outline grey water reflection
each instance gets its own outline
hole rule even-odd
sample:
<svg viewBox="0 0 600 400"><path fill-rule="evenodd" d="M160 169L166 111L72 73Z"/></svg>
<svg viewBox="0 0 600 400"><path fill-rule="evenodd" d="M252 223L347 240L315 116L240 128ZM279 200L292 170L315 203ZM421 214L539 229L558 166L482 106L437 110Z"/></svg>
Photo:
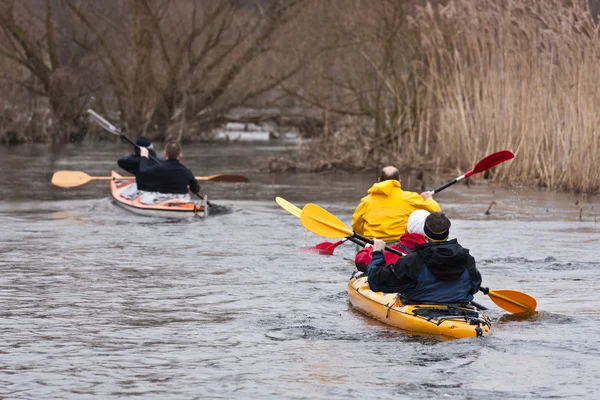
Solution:
<svg viewBox="0 0 600 400"><path fill-rule="evenodd" d="M537 192L521 187L502 188L485 185L458 186L439 194L438 199L453 221L452 232L475 256L487 287L525 291L539 300L538 313L527 319L510 317L481 294L476 300L490 308L488 314L495 322L491 338L441 342L432 338L412 336L351 310L345 291L355 248L343 245L329 258L298 250L324 240L308 232L272 200L279 194L298 205L317 202L349 224L353 208L372 182L374 173L270 174L260 168L272 155L294 149L285 143L265 144L195 144L184 147L184 160L197 174L232 173L248 175L250 184L203 184L212 201L230 208L231 213L202 220L173 221L136 216L111 204L107 183L95 182L69 190L50 186L50 176L58 169L80 170L95 176L108 175L125 148L119 143L61 147L33 146L0 149L0 226L0 397L14 399L68 398L133 398L156 399L224 398L476 398L592 398L599 388L600 346L597 331L600 321L600 232L598 199ZM409 190L442 182L430 176L423 184L407 174L402 182ZM491 215L483 215L493 200Z"/></svg>

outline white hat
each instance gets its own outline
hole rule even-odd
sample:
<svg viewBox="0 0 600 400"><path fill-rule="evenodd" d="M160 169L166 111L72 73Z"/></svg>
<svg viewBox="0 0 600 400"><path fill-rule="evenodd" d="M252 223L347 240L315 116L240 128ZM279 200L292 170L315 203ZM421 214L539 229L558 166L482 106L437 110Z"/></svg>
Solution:
<svg viewBox="0 0 600 400"><path fill-rule="evenodd" d="M422 210L417 210L411 213L408 219L407 228L407 233L417 233L423 235L424 233L424 226L426 218L429 216L430 212L420 209Z"/></svg>

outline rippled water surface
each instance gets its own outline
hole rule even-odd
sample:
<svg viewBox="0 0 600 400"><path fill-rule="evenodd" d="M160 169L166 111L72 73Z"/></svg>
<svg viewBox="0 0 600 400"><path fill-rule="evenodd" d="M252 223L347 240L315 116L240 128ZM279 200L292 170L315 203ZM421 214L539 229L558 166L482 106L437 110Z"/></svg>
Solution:
<svg viewBox="0 0 600 400"><path fill-rule="evenodd" d="M595 398L600 388L600 261L600 201L571 195L540 193L520 187L500 188L486 185L456 186L436 196L453 222L452 234L476 257L486 287L524 291L538 299L538 314L526 319L511 317L480 293L476 299L487 307L494 324L492 337L446 341L410 335L379 323L351 309L345 292L355 248L345 243L330 258L299 250L324 240L310 233L272 201L277 194L299 205L315 201L349 224L354 207L373 181L374 174L270 174L260 169L268 158L288 149L284 144L198 144L184 147L184 161L198 175L232 173L248 175L250 184L206 183L202 189L214 203L228 207L229 213L200 220L175 221L133 215L111 203L107 182L93 182L69 190L51 186L50 175L60 169L80 170L96 176L108 175L125 149L120 143L61 147L31 146L0 149L0 386L0 399L89 398L191 399L196 398L344 398ZM419 191L422 183L406 175L402 184ZM430 178L426 185L443 182ZM490 216L484 215L493 200Z"/></svg>

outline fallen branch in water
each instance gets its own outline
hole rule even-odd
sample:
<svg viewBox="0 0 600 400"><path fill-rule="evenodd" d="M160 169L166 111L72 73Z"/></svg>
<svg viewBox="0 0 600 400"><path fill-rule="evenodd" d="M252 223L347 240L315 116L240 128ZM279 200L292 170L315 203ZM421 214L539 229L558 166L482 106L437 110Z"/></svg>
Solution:
<svg viewBox="0 0 600 400"><path fill-rule="evenodd" d="M485 213L485 215L491 215L490 211L493 205L497 205L498 204L494 201L492 201Z"/></svg>

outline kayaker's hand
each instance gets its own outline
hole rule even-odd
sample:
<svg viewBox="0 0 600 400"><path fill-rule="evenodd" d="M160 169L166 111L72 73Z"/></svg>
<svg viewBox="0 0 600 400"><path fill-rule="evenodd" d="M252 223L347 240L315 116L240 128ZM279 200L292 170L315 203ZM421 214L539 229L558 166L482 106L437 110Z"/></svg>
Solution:
<svg viewBox="0 0 600 400"><path fill-rule="evenodd" d="M433 192L429 191L425 191L420 194L423 198L425 200L432 199L433 197Z"/></svg>
<svg viewBox="0 0 600 400"><path fill-rule="evenodd" d="M143 147L140 147L140 153L141 157L145 157L148 158L149 153L147 148Z"/></svg>
<svg viewBox="0 0 600 400"><path fill-rule="evenodd" d="M384 249L386 245L385 241L378 239L373 239L374 241L373 247L373 251L383 250Z"/></svg>

